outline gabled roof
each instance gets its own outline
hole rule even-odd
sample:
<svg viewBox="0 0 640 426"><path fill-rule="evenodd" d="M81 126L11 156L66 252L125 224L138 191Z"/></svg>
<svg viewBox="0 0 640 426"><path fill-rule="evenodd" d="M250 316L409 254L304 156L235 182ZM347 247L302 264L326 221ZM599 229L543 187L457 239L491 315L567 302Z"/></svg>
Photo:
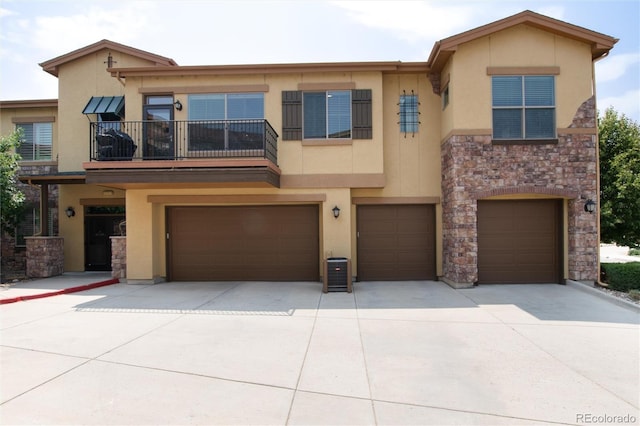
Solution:
<svg viewBox="0 0 640 426"><path fill-rule="evenodd" d="M592 59L596 59L608 53L618 39L571 24L527 10L520 13L456 35L446 38L435 43L429 58L428 63L433 73L440 73L447 61L460 45L521 24L525 24L555 34L582 42L591 45Z"/></svg>
<svg viewBox="0 0 640 426"><path fill-rule="evenodd" d="M105 39L98 42L52 59L39 64L45 71L57 77L60 66L64 64L93 53L104 49L119 52L150 61L155 63L155 66L177 66L177 63L172 59L161 56Z"/></svg>

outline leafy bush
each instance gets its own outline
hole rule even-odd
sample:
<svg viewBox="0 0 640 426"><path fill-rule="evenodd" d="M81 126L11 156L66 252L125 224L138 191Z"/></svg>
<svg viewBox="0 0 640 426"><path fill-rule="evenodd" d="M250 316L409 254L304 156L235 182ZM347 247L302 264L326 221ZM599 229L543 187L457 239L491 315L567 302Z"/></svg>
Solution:
<svg viewBox="0 0 640 426"><path fill-rule="evenodd" d="M640 248L631 248L628 253L629 256L640 256Z"/></svg>
<svg viewBox="0 0 640 426"><path fill-rule="evenodd" d="M602 279L611 289L621 291L627 292L632 289L640 290L640 262L632 262L628 263L601 263L602 275Z"/></svg>

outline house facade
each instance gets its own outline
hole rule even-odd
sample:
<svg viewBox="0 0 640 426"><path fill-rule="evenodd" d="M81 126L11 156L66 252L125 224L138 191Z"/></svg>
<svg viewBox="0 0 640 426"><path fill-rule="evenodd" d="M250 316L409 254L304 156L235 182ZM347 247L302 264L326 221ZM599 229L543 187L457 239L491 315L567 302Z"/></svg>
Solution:
<svg viewBox="0 0 640 426"><path fill-rule="evenodd" d="M48 159L34 158L22 173L21 181L40 188L47 199L56 190L57 226L41 234L64 238L64 271L109 270L112 266L112 237L126 232L126 280L134 282L213 280L320 281L327 257L349 258L357 280L442 280L457 288L487 283L562 283L566 280L595 281L598 277L599 217L585 208L598 200L598 165L594 62L607 55L617 39L527 11L437 42L426 62L375 62L219 66L180 66L170 59L105 40L40 64L59 79L59 100L0 102L0 130L4 135L23 123L41 132L39 123L51 123L50 154Z"/></svg>

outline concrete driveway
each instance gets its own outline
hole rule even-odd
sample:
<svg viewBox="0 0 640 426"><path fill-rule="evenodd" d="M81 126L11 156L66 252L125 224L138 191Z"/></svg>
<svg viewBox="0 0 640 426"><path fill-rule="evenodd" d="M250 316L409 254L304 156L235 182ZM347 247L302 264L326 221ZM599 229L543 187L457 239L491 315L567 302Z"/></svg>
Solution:
<svg viewBox="0 0 640 426"><path fill-rule="evenodd" d="M556 285L485 286L457 291L440 282L384 282L354 283L354 293L321 293L321 283L242 283L165 283L151 286L118 284L82 292L0 306L1 342L0 423L5 424L542 424L546 423L579 424L639 421L640 332L638 311L622 307L572 287Z"/></svg>

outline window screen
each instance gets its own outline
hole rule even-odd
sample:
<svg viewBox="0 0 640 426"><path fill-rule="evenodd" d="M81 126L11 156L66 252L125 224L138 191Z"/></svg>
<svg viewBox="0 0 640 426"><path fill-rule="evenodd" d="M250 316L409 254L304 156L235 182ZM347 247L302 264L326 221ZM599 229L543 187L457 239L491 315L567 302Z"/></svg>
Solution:
<svg viewBox="0 0 640 426"><path fill-rule="evenodd" d="M493 130L494 139L544 139L555 138L555 82L553 76L493 76L492 81Z"/></svg>

